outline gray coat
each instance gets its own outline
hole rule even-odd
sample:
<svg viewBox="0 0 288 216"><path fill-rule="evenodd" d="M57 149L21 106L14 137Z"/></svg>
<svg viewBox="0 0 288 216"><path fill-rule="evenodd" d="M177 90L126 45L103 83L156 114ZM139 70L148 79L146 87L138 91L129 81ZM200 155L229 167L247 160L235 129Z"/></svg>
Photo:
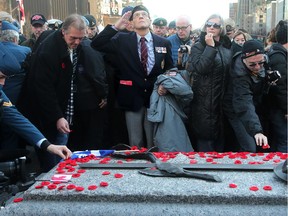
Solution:
<svg viewBox="0 0 288 216"><path fill-rule="evenodd" d="M155 123L154 130L154 142L161 152L188 152L193 151L185 126L183 121L187 119L187 117L183 110L185 106L189 105L193 97L193 93L191 87L181 75L179 72L175 75L168 75L166 72L165 74L159 75L155 83L153 91L150 100L150 107L147 112L148 120ZM158 87L161 84L170 92L164 96L160 96L157 91Z"/></svg>

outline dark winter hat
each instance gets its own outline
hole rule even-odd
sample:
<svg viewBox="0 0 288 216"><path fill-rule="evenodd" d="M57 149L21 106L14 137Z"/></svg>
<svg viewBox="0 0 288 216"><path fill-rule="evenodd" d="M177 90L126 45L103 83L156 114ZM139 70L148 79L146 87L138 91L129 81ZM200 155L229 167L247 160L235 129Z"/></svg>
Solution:
<svg viewBox="0 0 288 216"><path fill-rule="evenodd" d="M172 28L176 29L176 21L174 20L175 21L171 21L168 26L168 28L172 29Z"/></svg>
<svg viewBox="0 0 288 216"><path fill-rule="evenodd" d="M281 20L280 22L279 20L278 27L276 29L276 41L281 44L286 44L287 42L287 33L288 29L287 28L287 23L288 25L287 21L285 21Z"/></svg>
<svg viewBox="0 0 288 216"><path fill-rule="evenodd" d="M242 58L244 59L249 57L254 56L258 54L263 54L264 52L264 48L263 43L262 43L258 40L252 39L254 40L249 40L245 42L242 48Z"/></svg>
<svg viewBox="0 0 288 216"><path fill-rule="evenodd" d="M133 18L133 16L135 12L140 11L146 11L147 12L149 17L150 17L149 11L148 10L145 6L141 5L137 5L139 6L135 6L132 11L131 17L130 18L130 22Z"/></svg>
<svg viewBox="0 0 288 216"><path fill-rule="evenodd" d="M122 11L121 16L123 16L126 12L134 10L133 9L133 7L131 6L127 6L123 8Z"/></svg>
<svg viewBox="0 0 288 216"><path fill-rule="evenodd" d="M5 30L13 30L17 32L19 32L19 30L16 26L11 23L7 21L2 21L2 28L1 26L2 31Z"/></svg>
<svg viewBox="0 0 288 216"><path fill-rule="evenodd" d="M35 14L31 16L31 18L30 22L33 27L35 24L39 24L44 25L47 21L45 17L41 14Z"/></svg>
<svg viewBox="0 0 288 216"><path fill-rule="evenodd" d="M167 20L164 18L157 18L153 21L153 25L160 26L167 26Z"/></svg>
<svg viewBox="0 0 288 216"><path fill-rule="evenodd" d="M95 27L97 23L96 22L96 18L92 15L84 15L84 17L88 20L89 24L88 27Z"/></svg>

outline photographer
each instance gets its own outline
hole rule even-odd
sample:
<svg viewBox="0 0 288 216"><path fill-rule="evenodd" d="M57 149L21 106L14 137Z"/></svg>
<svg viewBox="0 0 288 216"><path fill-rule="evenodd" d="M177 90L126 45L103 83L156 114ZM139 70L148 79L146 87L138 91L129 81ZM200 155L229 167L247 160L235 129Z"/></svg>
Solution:
<svg viewBox="0 0 288 216"><path fill-rule="evenodd" d="M240 151L256 152L256 146L262 146L269 148L267 137L263 133L263 129L261 124L261 120L264 114L263 97L268 87L268 82L273 82L273 80L267 80L267 74L264 67L267 61L267 57L264 53L264 48L262 43L257 40L249 40L244 43L242 50L238 55L234 55L231 66L230 75L230 80L227 92L225 93L224 102L224 110L235 133L235 135L240 146Z"/></svg>

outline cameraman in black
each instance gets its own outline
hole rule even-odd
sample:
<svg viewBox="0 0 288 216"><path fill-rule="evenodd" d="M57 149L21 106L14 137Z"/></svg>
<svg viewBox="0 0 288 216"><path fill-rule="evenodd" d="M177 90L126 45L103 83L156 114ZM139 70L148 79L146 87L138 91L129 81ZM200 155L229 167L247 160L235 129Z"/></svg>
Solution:
<svg viewBox="0 0 288 216"><path fill-rule="evenodd" d="M267 61L267 57L264 53L264 48L262 43L257 40L249 40L244 43L242 50L233 56L230 73L230 82L224 98L224 110L235 133L240 148L236 151L241 151L256 152L257 150L256 146L260 146L263 148L269 148L267 137L264 134L261 121L265 111L265 106L263 106L263 97L267 92L268 86L267 73L264 67Z"/></svg>

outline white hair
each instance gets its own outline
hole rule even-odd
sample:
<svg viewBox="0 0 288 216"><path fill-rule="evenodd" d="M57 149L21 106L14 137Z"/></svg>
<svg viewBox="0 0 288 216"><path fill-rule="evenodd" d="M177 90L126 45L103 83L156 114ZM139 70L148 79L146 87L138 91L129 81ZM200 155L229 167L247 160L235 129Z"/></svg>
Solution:
<svg viewBox="0 0 288 216"><path fill-rule="evenodd" d="M8 29L9 30L2 30L1 37L1 41L17 42L18 44L19 38L19 33L17 31Z"/></svg>

